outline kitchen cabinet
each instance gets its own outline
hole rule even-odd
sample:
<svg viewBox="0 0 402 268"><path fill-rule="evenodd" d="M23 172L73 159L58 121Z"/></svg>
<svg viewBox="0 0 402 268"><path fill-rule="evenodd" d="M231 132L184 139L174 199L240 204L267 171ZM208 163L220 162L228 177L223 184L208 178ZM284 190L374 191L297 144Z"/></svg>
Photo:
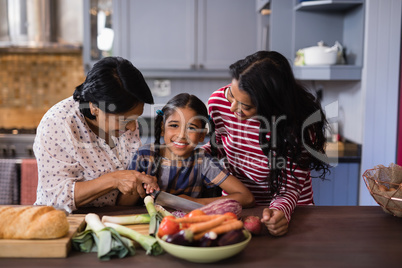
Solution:
<svg viewBox="0 0 402 268"><path fill-rule="evenodd" d="M312 170L312 182L315 204L319 206L354 206L358 205L359 180L360 164L360 159L355 159L355 161L341 162L335 167L330 167L330 174L328 174L324 180L317 178L316 172Z"/></svg>
<svg viewBox="0 0 402 268"><path fill-rule="evenodd" d="M191 76L220 77L228 77L228 66L237 60L255 52L257 48L257 16L255 2L247 0L136 0L126 1L113 1L113 27L115 35L113 54L127 58L137 67L141 70L146 77L187 77Z"/></svg>
<svg viewBox="0 0 402 268"><path fill-rule="evenodd" d="M363 63L364 31L364 0L322 0L310 1L288 0L270 0L271 13L270 18L270 42L269 47L284 54L293 63L297 50L312 46L316 46L319 41L323 40L327 46L335 45L335 41L339 41L345 49L346 53L347 65L317 66L293 66L295 77L302 80L360 80Z"/></svg>

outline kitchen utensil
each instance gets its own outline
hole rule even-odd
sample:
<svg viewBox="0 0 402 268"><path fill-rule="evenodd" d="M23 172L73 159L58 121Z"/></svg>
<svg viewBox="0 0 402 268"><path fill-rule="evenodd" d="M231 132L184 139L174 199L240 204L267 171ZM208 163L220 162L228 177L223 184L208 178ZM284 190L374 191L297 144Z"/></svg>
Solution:
<svg viewBox="0 0 402 268"><path fill-rule="evenodd" d="M150 195L154 197L156 203L160 204L161 206L165 206L171 208L184 211L185 212L191 211L195 209L202 207L202 205L196 202L191 201L169 193L162 191L155 191Z"/></svg>
<svg viewBox="0 0 402 268"><path fill-rule="evenodd" d="M303 49L304 55L304 61L306 65L331 65L336 64L337 60L338 48L336 45L332 47L324 46L324 42L320 41L317 46L308 47Z"/></svg>
<svg viewBox="0 0 402 268"><path fill-rule="evenodd" d="M243 250L247 246L251 239L252 235L246 230L247 235L247 239L239 243L234 244L226 246L208 247L184 246L174 244L166 242L157 236L156 237L158 242L165 251L174 256L178 258L197 263L211 263L219 261L228 258L237 254Z"/></svg>

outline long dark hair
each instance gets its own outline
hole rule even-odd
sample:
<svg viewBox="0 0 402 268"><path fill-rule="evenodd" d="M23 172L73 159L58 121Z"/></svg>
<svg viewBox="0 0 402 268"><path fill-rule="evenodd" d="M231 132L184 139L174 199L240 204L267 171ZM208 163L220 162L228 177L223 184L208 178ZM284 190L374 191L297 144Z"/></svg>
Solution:
<svg viewBox="0 0 402 268"><path fill-rule="evenodd" d="M155 174L158 174L160 163L160 142L162 131L162 126L169 117L175 112L177 108L185 108L187 107L195 111L200 119L202 128L205 128L208 123L209 127L209 133L214 133L215 127L212 120L210 120L206 106L197 96L186 93L181 93L172 98L168 102L161 110L161 112L157 112L155 119L154 133L155 139L155 162L157 166Z"/></svg>
<svg viewBox="0 0 402 268"><path fill-rule="evenodd" d="M319 170L323 171L320 177L324 177L329 165L306 151L306 146L321 154L325 155L325 130L328 124L320 103L315 96L295 80L290 64L287 59L279 53L274 51L260 51L236 62L229 67L232 78L238 81L239 89L245 91L250 97L257 110L258 119L260 123L259 140L262 151L269 159L284 159L290 162L290 166ZM286 184L286 169L270 165L270 175L268 179L271 193L279 193L282 186ZM276 124L276 133L270 133L273 140L272 134L276 134L275 143L269 141L265 138L271 127L266 124ZM302 129L307 119L314 114L320 118ZM296 177L291 169L292 176ZM279 122L280 118L284 119Z"/></svg>
<svg viewBox="0 0 402 268"><path fill-rule="evenodd" d="M97 62L88 73L84 82L80 85L76 87L73 97L75 101L79 101L81 114L90 119L95 119L95 116L90 113L89 102L100 108L104 112L116 114L126 112L141 103L153 104L154 102L151 92L144 78L139 70L129 61L120 57L105 57Z"/></svg>

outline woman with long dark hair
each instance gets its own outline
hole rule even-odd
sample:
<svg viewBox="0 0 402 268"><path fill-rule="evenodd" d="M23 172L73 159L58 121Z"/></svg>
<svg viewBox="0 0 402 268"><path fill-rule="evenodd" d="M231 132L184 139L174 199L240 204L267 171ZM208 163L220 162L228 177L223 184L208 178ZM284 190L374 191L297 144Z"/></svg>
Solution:
<svg viewBox="0 0 402 268"><path fill-rule="evenodd" d="M323 170L322 177L329 170L324 151L325 141L325 130L327 123L323 110L318 100L295 80L291 67L287 59L278 52L270 51L259 51L231 65L230 70L232 83L214 92L208 102L209 112L215 124L215 133L212 137L210 142L203 147L208 151L215 152L219 158L226 158L225 167L246 185L254 195L257 205L268 206L263 210L262 220L272 235L284 235L288 230L288 225L293 211L296 205L314 205L310 169Z"/></svg>

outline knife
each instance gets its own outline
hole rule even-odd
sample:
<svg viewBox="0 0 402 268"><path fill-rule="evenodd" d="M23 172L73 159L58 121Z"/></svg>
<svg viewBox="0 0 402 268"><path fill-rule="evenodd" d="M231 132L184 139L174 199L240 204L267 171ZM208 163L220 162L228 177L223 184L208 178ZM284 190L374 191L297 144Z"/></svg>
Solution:
<svg viewBox="0 0 402 268"><path fill-rule="evenodd" d="M185 211L183 212L188 212L202 207L203 205L193 201L185 199L175 195L162 191L154 191L154 192L150 194L159 205L164 206L175 209Z"/></svg>

